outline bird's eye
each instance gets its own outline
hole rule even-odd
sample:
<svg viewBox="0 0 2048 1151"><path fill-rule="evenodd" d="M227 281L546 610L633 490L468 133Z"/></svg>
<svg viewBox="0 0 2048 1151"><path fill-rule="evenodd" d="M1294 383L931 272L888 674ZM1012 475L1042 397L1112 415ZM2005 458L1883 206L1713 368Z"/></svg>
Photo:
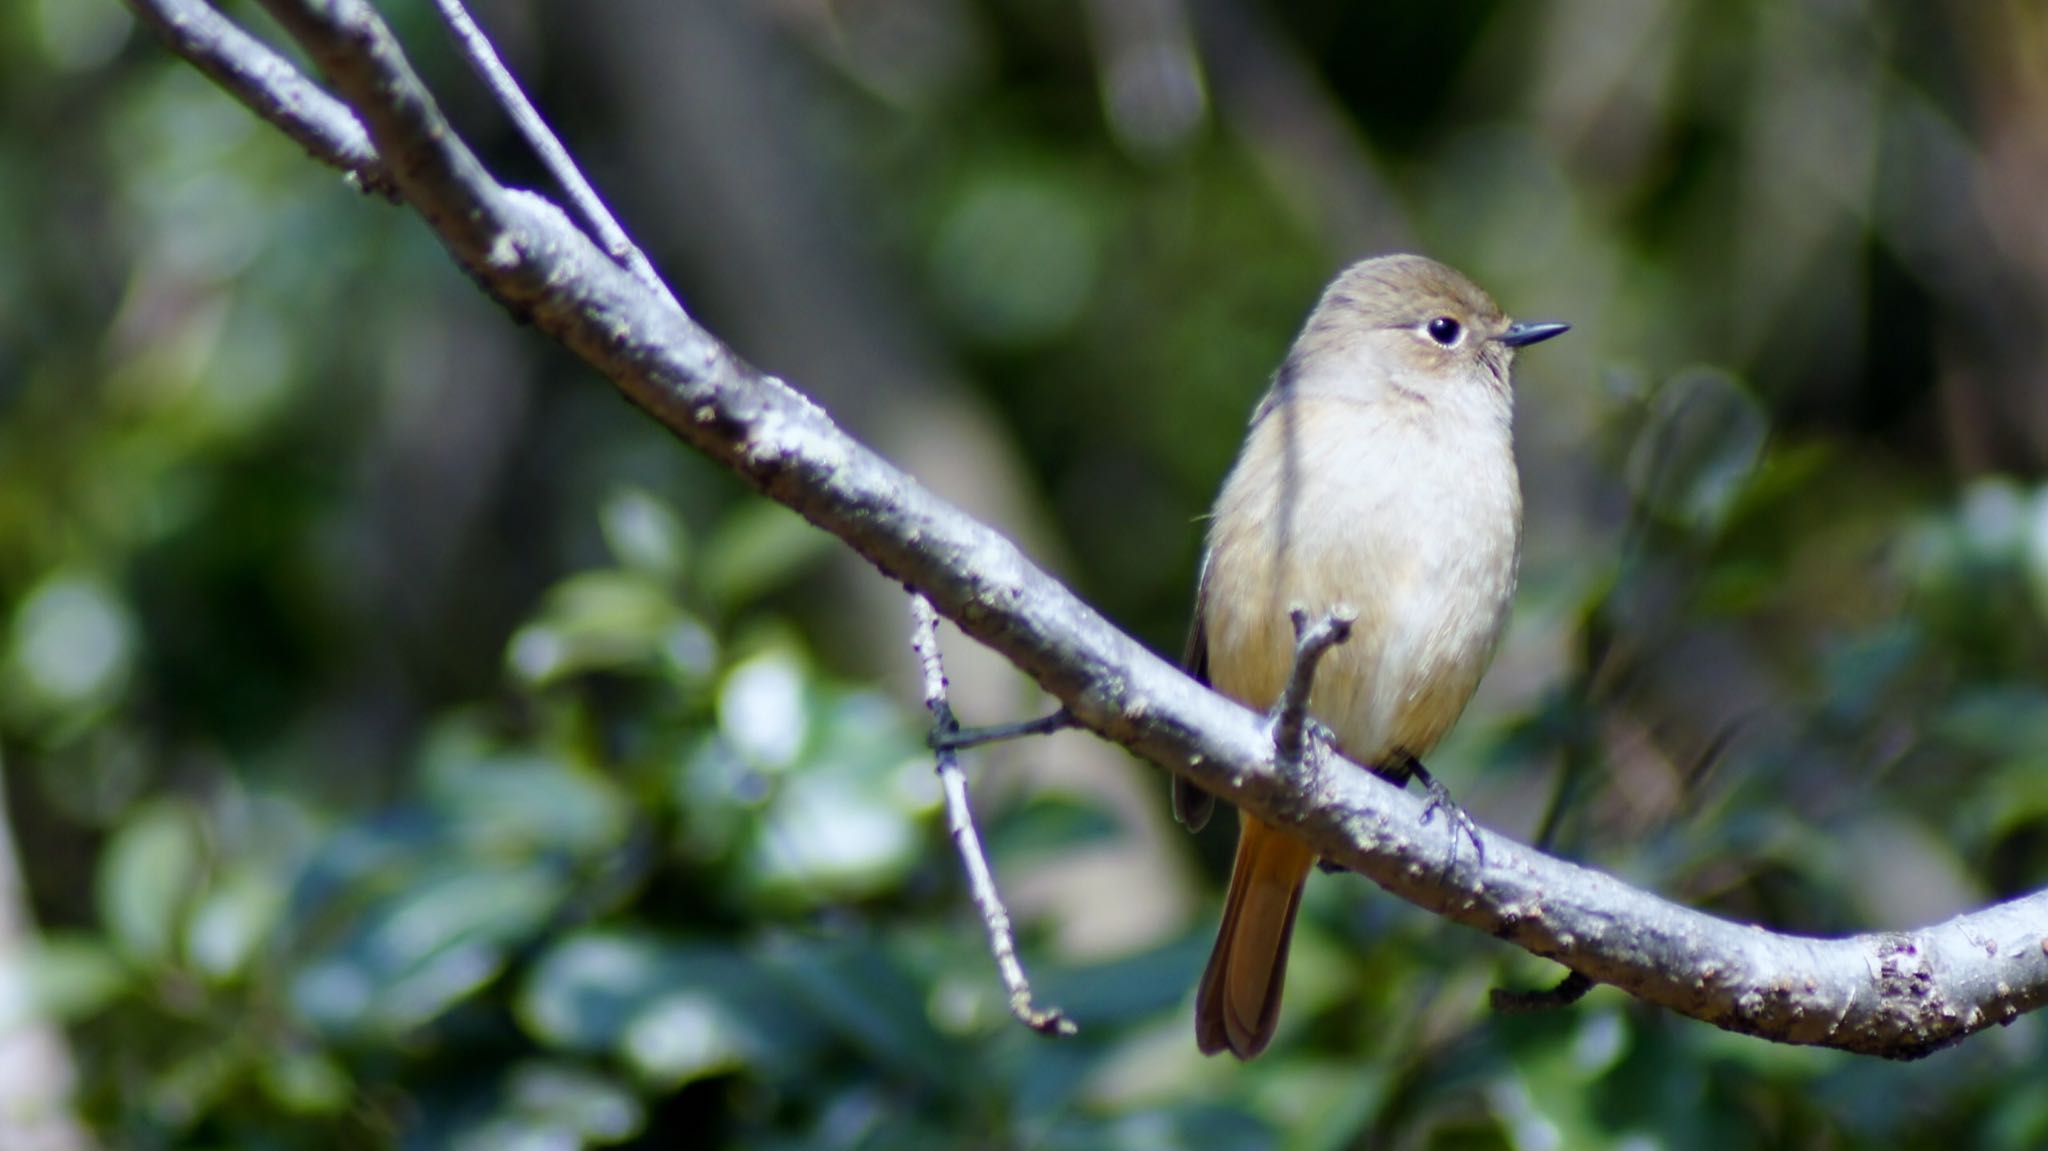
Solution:
<svg viewBox="0 0 2048 1151"><path fill-rule="evenodd" d="M1427 325L1427 331L1430 337L1442 346L1449 347L1455 345L1462 334L1462 327L1457 320L1449 316L1440 316L1429 321Z"/></svg>

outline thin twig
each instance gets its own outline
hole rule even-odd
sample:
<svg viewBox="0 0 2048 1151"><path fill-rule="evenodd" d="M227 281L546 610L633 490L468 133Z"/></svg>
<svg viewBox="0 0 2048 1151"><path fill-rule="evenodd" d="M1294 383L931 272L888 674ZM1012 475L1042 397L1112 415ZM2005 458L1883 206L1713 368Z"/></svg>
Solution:
<svg viewBox="0 0 2048 1151"><path fill-rule="evenodd" d="M1575 971L1567 974L1563 980L1552 988L1526 991L1495 989L1490 993L1490 1005L1494 1011L1504 1014L1518 1014L1560 1009L1577 1003L1597 985L1593 979Z"/></svg>
<svg viewBox="0 0 2048 1151"><path fill-rule="evenodd" d="M985 924L992 954L1007 992L1010 1012L1022 1023L1041 1034L1064 1036L1075 1034L1078 1028L1059 1009L1034 1007L1031 988L1016 951L1011 921L995 887L992 872L973 822L965 778L953 747L935 747L937 771L942 783L949 830L965 867L972 899ZM925 596L913 592L910 597L913 622L912 647L920 659L926 705L933 717L935 732L948 732L958 728L950 706L937 635L938 615Z"/></svg>
<svg viewBox="0 0 2048 1151"><path fill-rule="evenodd" d="M948 731L935 728L927 736L928 747L956 751L1024 737L1048 735L1078 727L1078 722L1067 708L1062 707L1044 716L1012 723L973 728L958 728Z"/></svg>
<svg viewBox="0 0 2048 1151"><path fill-rule="evenodd" d="M1310 722L1307 710L1317 668L1322 658L1331 648L1348 640L1357 617L1355 610L1347 606L1340 606L1311 624L1305 609L1296 606L1290 610L1296 641L1292 673L1274 710L1273 735L1277 765L1284 770L1299 770L1305 763L1305 738Z"/></svg>
<svg viewBox="0 0 2048 1151"><path fill-rule="evenodd" d="M127 0L137 18L154 29L182 57L320 161L341 170L362 189L399 203L398 189L355 112L303 76L291 62L199 0Z"/></svg>
<svg viewBox="0 0 2048 1151"><path fill-rule="evenodd" d="M646 256L630 239L526 95L485 34L467 12L460 0L436 0L436 5L459 48L566 194L600 246L621 266L673 306L681 308Z"/></svg>
<svg viewBox="0 0 2048 1151"><path fill-rule="evenodd" d="M445 245L470 265L485 264L503 275L520 271L519 252L508 241L516 205L447 121L390 30L366 0L258 0L271 17L296 40L344 100L351 105L407 204L417 210Z"/></svg>

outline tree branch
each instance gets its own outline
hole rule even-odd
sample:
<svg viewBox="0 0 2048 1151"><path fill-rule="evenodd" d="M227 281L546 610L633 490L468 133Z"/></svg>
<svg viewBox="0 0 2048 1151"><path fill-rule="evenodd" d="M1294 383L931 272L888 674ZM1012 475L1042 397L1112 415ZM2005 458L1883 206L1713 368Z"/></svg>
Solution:
<svg viewBox="0 0 2048 1151"><path fill-rule="evenodd" d="M342 171L363 189L398 203L397 189L360 122L348 108L301 75L291 62L241 30L201 0L131 0L129 7L177 53L263 119L307 150L310 155Z"/></svg>
<svg viewBox="0 0 2048 1151"><path fill-rule="evenodd" d="M559 184L590 231L614 261L634 274L644 285L673 305L677 302L642 251L629 238L500 59L493 46L459 0L436 0L436 5L460 49Z"/></svg>
<svg viewBox="0 0 2048 1151"><path fill-rule="evenodd" d="M1011 921L994 884L994 877L974 823L964 775L954 748L934 739L936 767L941 780L949 831L968 876L970 896L983 920L1012 1015L1034 1031L1053 1036L1075 1035L1077 1028L1058 1008L1035 1007L1031 987L1017 955ZM919 658L926 706L933 718L935 736L958 730L949 699L937 633L938 617L927 598L914 592L910 596L913 625L912 648Z"/></svg>
<svg viewBox="0 0 2048 1151"><path fill-rule="evenodd" d="M1309 841L1319 852L1416 905L1554 960L1589 978L1698 1019L1758 1037L1905 1059L1922 1055L2048 1003L2048 890L1916 931L1821 939L1772 933L1677 906L1606 876L1487 834L1485 868L1439 869L1420 802L1359 770L1325 772L1312 796L1276 768L1263 717L1209 692L1110 624L996 533L941 500L844 433L802 394L752 368L604 255L548 201L498 187L449 128L375 13L361 0L264 0L357 112L403 195L485 290L577 353L672 432L841 540L1035 678L1083 725ZM228 85L245 102L283 102L275 77L255 91ZM178 8L171 0L129 0L145 14Z"/></svg>
<svg viewBox="0 0 2048 1151"><path fill-rule="evenodd" d="M1293 772L1302 770L1307 761L1305 755L1306 735L1312 721L1308 714L1315 673L1324 655L1333 647L1348 641L1357 613L1347 606L1311 622L1305 609L1295 605L1289 611L1296 639L1292 671L1274 710L1273 740L1277 762L1283 771Z"/></svg>

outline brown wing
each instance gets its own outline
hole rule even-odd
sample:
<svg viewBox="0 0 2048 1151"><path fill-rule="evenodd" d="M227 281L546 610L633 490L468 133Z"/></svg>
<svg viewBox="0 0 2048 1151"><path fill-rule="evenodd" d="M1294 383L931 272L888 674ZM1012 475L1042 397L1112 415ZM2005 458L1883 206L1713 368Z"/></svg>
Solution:
<svg viewBox="0 0 2048 1151"><path fill-rule="evenodd" d="M1205 686L1209 684L1208 650L1204 622L1204 594L1208 562L1205 554L1192 619L1182 661L1183 670ZM1200 831L1213 815L1216 797L1185 780L1176 776L1172 782L1172 805L1175 819L1191 831Z"/></svg>
<svg viewBox="0 0 2048 1151"><path fill-rule="evenodd" d="M1199 575L1193 615L1182 662L1183 670L1205 686L1210 686L1209 654L1205 626L1206 583L1210 557L1205 550ZM1176 819L1191 831L1200 831L1212 816L1216 802L1215 796L1176 776L1172 785L1173 810ZM1248 429L1255 428L1284 400L1295 378L1297 365L1292 353L1276 373L1270 386L1254 410Z"/></svg>

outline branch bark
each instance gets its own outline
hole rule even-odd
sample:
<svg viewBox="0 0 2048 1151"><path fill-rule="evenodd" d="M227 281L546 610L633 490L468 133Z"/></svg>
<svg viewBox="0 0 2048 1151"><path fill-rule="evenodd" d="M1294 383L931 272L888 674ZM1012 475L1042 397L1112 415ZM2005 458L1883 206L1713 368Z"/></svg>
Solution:
<svg viewBox="0 0 2048 1151"><path fill-rule="evenodd" d="M401 198L368 135L351 110L300 74L291 62L223 17L203 0L154 0L130 5L140 19L156 31L171 49L320 161L341 170L360 187L398 203Z"/></svg>
<svg viewBox="0 0 2048 1151"><path fill-rule="evenodd" d="M445 121L387 29L363 0L264 0L267 8L320 66L364 128L400 193L488 294L577 353L673 433L829 532L1037 680L1083 725L1314 844L1320 853L1412 903L1670 1009L1749 1036L1913 1059L2048 1003L2048 890L1918 930L1826 939L1780 934L1703 914L1491 834L1483 834L1485 863L1444 864L1438 829L1423 826L1424 804L1359 770L1322 772L1311 790L1278 768L1263 717L1206 690L1110 624L996 533L958 510L845 434L803 394L745 364L678 308L616 265L547 200L497 185ZM304 81L241 61L227 90L258 110L281 104ZM153 27L194 5L176 0L128 0ZM217 39L194 61L213 73L234 49ZM339 135L313 152L348 154ZM174 51L194 55L190 39L168 38Z"/></svg>

